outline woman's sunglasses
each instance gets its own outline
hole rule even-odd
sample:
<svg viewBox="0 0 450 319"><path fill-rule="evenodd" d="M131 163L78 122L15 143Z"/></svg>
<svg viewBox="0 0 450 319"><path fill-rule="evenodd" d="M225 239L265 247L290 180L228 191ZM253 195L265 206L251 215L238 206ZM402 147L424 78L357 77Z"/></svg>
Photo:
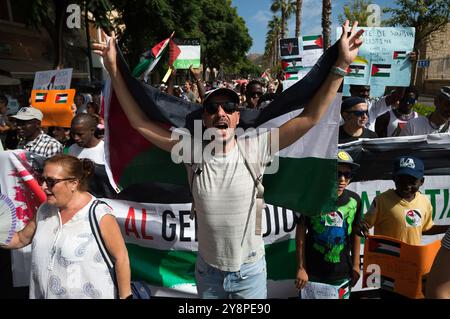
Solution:
<svg viewBox="0 0 450 319"><path fill-rule="evenodd" d="M47 177L43 177L41 176L37 178L38 183L41 185L45 182L48 188L52 188L58 183L63 181L74 180L77 178L72 177L60 179L55 179Z"/></svg>

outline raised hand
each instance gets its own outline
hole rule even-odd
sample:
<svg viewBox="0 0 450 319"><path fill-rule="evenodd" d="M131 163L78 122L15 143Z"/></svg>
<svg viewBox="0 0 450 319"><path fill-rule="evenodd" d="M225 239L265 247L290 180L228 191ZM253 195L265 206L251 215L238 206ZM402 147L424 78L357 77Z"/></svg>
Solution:
<svg viewBox="0 0 450 319"><path fill-rule="evenodd" d="M359 47L361 46L363 42L360 38L364 31L364 30L355 31L359 22L355 21L349 33L347 30L349 26L349 22L347 19L342 27L342 33L339 44L339 55L337 63L337 66L344 68L346 68L353 62L357 55Z"/></svg>
<svg viewBox="0 0 450 319"><path fill-rule="evenodd" d="M103 30L102 32L103 36L107 39L106 43L92 43L93 52L103 58L103 62L105 67L111 76L115 75L117 71L116 57L117 53L116 48L116 39L114 31L111 32L111 37L107 36Z"/></svg>

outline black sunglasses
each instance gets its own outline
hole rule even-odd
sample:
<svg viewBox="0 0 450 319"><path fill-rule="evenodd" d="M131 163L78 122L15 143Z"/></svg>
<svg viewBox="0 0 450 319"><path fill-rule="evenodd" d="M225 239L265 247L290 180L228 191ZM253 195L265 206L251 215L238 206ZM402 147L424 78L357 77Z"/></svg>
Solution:
<svg viewBox="0 0 450 319"><path fill-rule="evenodd" d="M338 171L338 179L341 179L339 178L344 177L346 179L350 179L352 177L352 173L350 172L344 172Z"/></svg>
<svg viewBox="0 0 450 319"><path fill-rule="evenodd" d="M368 110L363 111L357 110L353 111L348 111L346 112L351 113L358 117L360 117L364 115L368 116L369 113Z"/></svg>
<svg viewBox="0 0 450 319"><path fill-rule="evenodd" d="M204 103L204 107L207 112L212 115L216 114L219 108L220 105L224 111L228 114L232 114L238 110L238 104L237 104L233 102L209 102L205 104Z"/></svg>
<svg viewBox="0 0 450 319"><path fill-rule="evenodd" d="M72 177L60 179L55 179L47 177L43 177L41 176L37 178L38 183L41 185L45 182L48 188L52 188L58 183L63 181L74 180L77 178Z"/></svg>

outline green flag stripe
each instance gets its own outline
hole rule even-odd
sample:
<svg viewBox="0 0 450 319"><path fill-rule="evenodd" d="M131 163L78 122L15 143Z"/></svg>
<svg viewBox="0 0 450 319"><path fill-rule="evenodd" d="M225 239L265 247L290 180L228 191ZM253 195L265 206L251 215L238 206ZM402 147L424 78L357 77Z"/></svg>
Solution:
<svg viewBox="0 0 450 319"><path fill-rule="evenodd" d="M303 39L303 41L309 41L318 39L320 36L304 36Z"/></svg>
<svg viewBox="0 0 450 319"><path fill-rule="evenodd" d="M168 251L142 247L134 244L127 244L128 253L129 255L133 280L142 280L151 285L166 287L173 287L177 285L189 283L195 284L195 263L197 255L197 251ZM295 239L290 239L265 246L266 256L268 279L277 280L294 279L296 268Z"/></svg>

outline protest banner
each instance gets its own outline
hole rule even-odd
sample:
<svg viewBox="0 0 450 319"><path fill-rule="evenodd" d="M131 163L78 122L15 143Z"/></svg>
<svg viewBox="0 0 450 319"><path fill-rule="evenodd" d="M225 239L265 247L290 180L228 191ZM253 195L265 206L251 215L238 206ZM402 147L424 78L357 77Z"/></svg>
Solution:
<svg viewBox="0 0 450 319"><path fill-rule="evenodd" d="M365 242L364 249L364 262L363 287L366 287L373 272L368 270L371 265L377 265L380 270L380 283L381 289L392 291L412 299L420 299L424 298L423 292L425 276L429 273L435 257L441 245L439 239L425 246L416 246L407 244L395 239L384 236L368 236Z"/></svg>
<svg viewBox="0 0 450 319"><path fill-rule="evenodd" d="M177 69L188 69L191 65L195 68L199 68L201 64L201 48L199 39L173 39L173 41L178 47L181 52L176 60L174 61L173 66Z"/></svg>
<svg viewBox="0 0 450 319"><path fill-rule="evenodd" d="M63 90L70 89L71 82L73 69L71 67L66 69L52 70L36 72L33 84L32 90Z"/></svg>
<svg viewBox="0 0 450 319"><path fill-rule="evenodd" d="M412 51L414 46L415 28L409 27L363 27L358 29L363 29L364 33L362 36L363 44L359 49L358 56L348 69L348 74L344 80L344 84L367 85L398 86L404 87L409 86L411 74L411 63L408 57L408 53ZM337 39L339 39L342 32L342 28L337 28Z"/></svg>

